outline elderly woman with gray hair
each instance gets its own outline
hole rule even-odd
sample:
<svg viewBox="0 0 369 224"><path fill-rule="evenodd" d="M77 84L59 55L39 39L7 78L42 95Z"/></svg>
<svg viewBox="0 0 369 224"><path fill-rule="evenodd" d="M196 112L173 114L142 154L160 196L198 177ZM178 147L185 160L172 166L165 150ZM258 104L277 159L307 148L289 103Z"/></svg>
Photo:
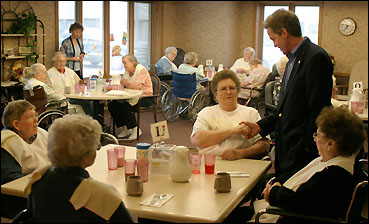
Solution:
<svg viewBox="0 0 369 224"><path fill-rule="evenodd" d="M202 72L201 74L198 69L194 67L198 61L198 58L197 53L193 52L189 52L185 54L184 59L184 63L180 65L177 71L175 72L182 74L195 74L196 76L196 80L200 80L205 78L205 76ZM202 85L199 83L197 83L197 89L202 88Z"/></svg>
<svg viewBox="0 0 369 224"><path fill-rule="evenodd" d="M66 67L67 59L66 54L61 51L57 51L52 58L53 64L54 66L47 71L52 85L56 93L63 94L65 93L65 87L69 86L73 88L75 84L79 83L80 79L76 73L71 69ZM85 113L97 119L98 117L93 112L92 106L90 105L90 101L74 99L70 99L70 103L75 104L81 105Z"/></svg>
<svg viewBox="0 0 369 224"><path fill-rule="evenodd" d="M44 65L39 63L35 63L37 64L34 64L29 67L25 68L23 72L25 80L24 79L25 85L25 89L32 90L34 87L39 86L43 87L44 90L46 95L47 101L48 102L60 102L60 104L51 106L49 107L54 108L58 108L58 106L66 106L67 104L67 100L65 96L61 94L57 94L51 86L47 85L48 79L48 74Z"/></svg>
<svg viewBox="0 0 369 224"><path fill-rule="evenodd" d="M48 133L37 125L37 114L35 110L35 106L24 100L16 100L9 103L5 108L3 113L2 122L4 124L4 128L1 132L1 185L31 173L37 168L50 163L47 156L47 143ZM26 199L5 195L1 195L1 217L13 218L18 212L26 207Z"/></svg>
<svg viewBox="0 0 369 224"><path fill-rule="evenodd" d="M51 166L45 166L35 171L29 181L24 193L29 194L29 201L28 208L32 215L32 218L38 222L61 222L65 223L72 222L76 223L83 222L110 222L133 223L132 217L122 201L120 193L112 186L95 180L91 178L86 168L94 164L96 156L96 151L100 146L100 136L102 132L102 127L97 121L86 115L72 115L66 115L62 118L56 119L49 129L48 152L48 156L51 162Z"/></svg>
<svg viewBox="0 0 369 224"><path fill-rule="evenodd" d="M251 70L251 68L250 61L255 58L255 50L251 47L246 47L243 52L243 57L236 60L236 61L230 69L231 70L236 73L241 82L242 83L247 76L248 75L250 74Z"/></svg>
<svg viewBox="0 0 369 224"><path fill-rule="evenodd" d="M155 64L156 74L158 74L171 75L171 71L175 71L177 70L177 66L173 63L173 61L177 55L177 51L176 47L167 47L165 51L165 55Z"/></svg>

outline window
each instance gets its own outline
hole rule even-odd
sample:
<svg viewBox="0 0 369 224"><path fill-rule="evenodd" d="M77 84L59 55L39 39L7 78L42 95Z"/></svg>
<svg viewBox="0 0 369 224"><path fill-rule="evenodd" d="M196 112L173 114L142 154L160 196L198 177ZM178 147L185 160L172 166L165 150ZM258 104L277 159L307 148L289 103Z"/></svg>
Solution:
<svg viewBox="0 0 369 224"><path fill-rule="evenodd" d="M85 55L83 63L83 77L89 77L92 75L97 75L99 70L103 71L104 65L103 57L104 53L103 48L104 44L103 31L103 1L83 1L82 5L83 17L83 42Z"/></svg>
<svg viewBox="0 0 369 224"><path fill-rule="evenodd" d="M105 3L105 1L82 1L81 4L76 4L76 1L59 1L59 46L65 38L69 37L69 26L76 21L81 21L84 28L83 37L84 50L86 54L83 63L83 75L85 78L97 74L101 69L104 73L111 74L120 74L124 72L124 68L121 57L131 52L135 55L139 63L148 68L151 62L151 3L146 2L132 3L125 1L110 1ZM128 14L130 5L134 7L132 15ZM129 26L129 20L134 20L133 27ZM129 40L130 32L134 36L133 40ZM75 13L80 11L83 13L77 17ZM104 7L109 4L108 10ZM103 29L106 24L108 29ZM109 34L104 31L109 29ZM110 49L104 49L106 45ZM78 8L82 4L82 9ZM110 22L106 23L107 19Z"/></svg>
<svg viewBox="0 0 369 224"><path fill-rule="evenodd" d="M109 50L110 58L110 74L122 74L125 70L122 61L122 56L123 56L129 53L128 48L129 44L128 39L129 34L128 19L128 2L124 2L112 1L110 4L110 52Z"/></svg>
<svg viewBox="0 0 369 224"><path fill-rule="evenodd" d="M76 20L76 12L75 1L59 1L58 7L59 15L59 44L58 49L60 49L62 41L70 36L69 29L70 25L74 23Z"/></svg>
<svg viewBox="0 0 369 224"><path fill-rule="evenodd" d="M274 48L274 44L272 40L270 40L268 33L267 35L267 30L263 28L263 37L262 58L262 65L270 69L271 72L273 64L277 62L283 55L279 48L275 47ZM282 8L288 10L288 6L265 6L264 9L264 16L263 21L265 21L267 17L277 10Z"/></svg>
<svg viewBox="0 0 369 224"><path fill-rule="evenodd" d="M140 64L144 65L148 70L150 62L150 58L151 46L150 47L151 40L150 7L150 3L135 3L134 8L135 13L134 20L134 54Z"/></svg>
<svg viewBox="0 0 369 224"><path fill-rule="evenodd" d="M281 8L288 10L292 8L299 19L301 27L302 35L303 37L307 36L313 43L318 44L319 21L319 17L320 7L317 5L309 5L297 6L299 5L294 6L290 4L291 5L282 5L278 6L272 5L265 5L263 8L263 22L270 15L277 10ZM278 49L280 48L274 47L273 43L270 39L264 27L262 27L263 32L262 53L262 57L263 65L271 70L273 65L283 56L283 53Z"/></svg>

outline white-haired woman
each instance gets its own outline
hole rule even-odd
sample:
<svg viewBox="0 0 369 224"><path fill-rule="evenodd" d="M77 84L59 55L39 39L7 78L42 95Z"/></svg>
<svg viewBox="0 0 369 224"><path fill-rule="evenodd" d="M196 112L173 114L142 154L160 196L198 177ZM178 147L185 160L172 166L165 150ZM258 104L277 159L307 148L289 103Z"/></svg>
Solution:
<svg viewBox="0 0 369 224"><path fill-rule="evenodd" d="M199 71L195 66L198 61L198 58L197 53L193 52L187 52L184 57L184 63L180 65L177 71L177 73L184 74L195 74L196 76L196 80L200 80L205 78L205 76L204 74L199 72ZM197 83L197 89L202 88L202 85L199 83Z"/></svg>
<svg viewBox="0 0 369 224"><path fill-rule="evenodd" d="M119 138L123 138L129 136L128 139L137 139L137 123L135 118L134 111L137 111L137 100L133 99L129 101L121 101L115 100L111 101L108 105L108 109L117 127L118 128L122 127L122 131L116 136ZM135 56L131 55L126 55L122 57L122 62L126 70L120 82L123 85L127 88L134 89L143 89L143 95L152 95L153 93L152 83L150 75L146 68L143 65L139 64ZM143 98L140 102L142 106L150 106L153 102L151 98ZM141 130L138 131L140 136L142 134Z"/></svg>
<svg viewBox="0 0 369 224"><path fill-rule="evenodd" d="M158 74L171 75L171 71L175 71L177 70L177 66L173 63L173 61L177 55L177 48L175 47L167 47L165 51L165 55L155 64L156 74Z"/></svg>
<svg viewBox="0 0 369 224"><path fill-rule="evenodd" d="M274 105L277 105L280 91L283 77L285 70L287 62L288 64L288 59L284 54L276 64L276 69L279 75L280 75L280 79L276 82L273 91L273 101Z"/></svg>
<svg viewBox="0 0 369 224"><path fill-rule="evenodd" d="M66 54L61 51L57 51L52 58L53 63L53 67L47 71L52 85L56 93L64 94L65 88L67 85L73 88L75 84L79 83L80 79L78 75L70 68L66 67L67 59ZM70 99L70 103L81 105L85 113L97 119L94 115L92 107L89 101L86 100Z"/></svg>
<svg viewBox="0 0 369 224"><path fill-rule="evenodd" d="M35 171L28 186L26 188L26 194L30 193L28 208L32 214L32 218L38 222L61 222L65 223L72 222L76 223L85 222L120 222L122 223L133 222L132 217L122 201L120 193L112 186L92 179L86 169L94 163L96 156L96 151L100 145L100 136L102 132L101 126L97 121L86 115L67 115L54 121L49 129L48 152L48 156L51 162L51 166L45 166Z"/></svg>
<svg viewBox="0 0 369 224"><path fill-rule="evenodd" d="M243 52L243 57L236 60L236 61L230 69L231 70L236 73L241 82L242 83L247 76L248 75L250 74L251 70L251 66L249 62L253 59L255 58L255 50L251 47L246 47Z"/></svg>

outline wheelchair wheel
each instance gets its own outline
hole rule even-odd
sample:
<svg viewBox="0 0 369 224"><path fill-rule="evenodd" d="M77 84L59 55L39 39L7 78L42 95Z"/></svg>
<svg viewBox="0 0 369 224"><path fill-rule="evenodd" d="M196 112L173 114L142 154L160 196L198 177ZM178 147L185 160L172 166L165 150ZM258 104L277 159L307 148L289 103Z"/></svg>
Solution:
<svg viewBox="0 0 369 224"><path fill-rule="evenodd" d="M165 82L161 82L160 92L159 99L160 103L162 99L165 92L169 89L170 89L170 86ZM162 108L160 105L158 109L160 111L158 111L159 113L162 109Z"/></svg>
<svg viewBox="0 0 369 224"><path fill-rule="evenodd" d="M171 88L164 93L162 99L161 98L161 103L162 113L164 117L168 122L172 122L178 119L180 110L180 101L173 96L172 92L172 88Z"/></svg>
<svg viewBox="0 0 369 224"><path fill-rule="evenodd" d="M54 120L55 120L64 116L65 114L64 112L57 110L48 110L46 111L45 111L38 116L38 127L40 127L47 131L48 131L49 126L50 127Z"/></svg>
<svg viewBox="0 0 369 224"><path fill-rule="evenodd" d="M204 91L202 90L197 90L192 96L189 104L188 113L189 118L193 124L196 121L198 112L200 112L203 108L207 106L206 103L206 97L207 97Z"/></svg>

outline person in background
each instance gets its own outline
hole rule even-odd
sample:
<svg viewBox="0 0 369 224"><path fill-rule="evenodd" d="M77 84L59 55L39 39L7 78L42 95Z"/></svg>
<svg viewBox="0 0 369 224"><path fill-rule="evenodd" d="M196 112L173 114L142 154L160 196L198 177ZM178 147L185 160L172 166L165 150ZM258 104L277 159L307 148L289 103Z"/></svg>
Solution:
<svg viewBox="0 0 369 224"><path fill-rule="evenodd" d="M240 58L236 60L236 61L230 69L231 70L236 73L241 82L242 83L246 77L250 74L251 70L251 68L250 61L255 58L255 51L252 47L248 47L244 49L243 54L243 58Z"/></svg>
<svg viewBox="0 0 369 224"><path fill-rule="evenodd" d="M116 136L119 138L123 138L129 136L128 139L137 139L137 122L134 113L138 108L138 99L135 98L128 101L122 100L115 100L111 101L108 105L108 109L112 117L117 128L122 127L122 131ZM146 68L143 65L139 64L135 56L131 55L126 55L122 57L122 62L124 65L125 71L121 80L120 83L126 87L126 88L143 90L143 95L153 95L153 90L152 83L150 75ZM141 105L146 107L151 105L153 102L152 98L143 98L140 102ZM143 133L139 130L139 136Z"/></svg>
<svg viewBox="0 0 369 224"><path fill-rule="evenodd" d="M205 76L204 74L199 72L199 71L195 66L198 61L198 58L197 53L193 52L187 52L184 57L184 63L179 66L177 71L175 72L182 74L192 74L196 75L196 80L200 80L205 78ZM197 89L202 88L204 87L199 83L197 83Z"/></svg>
<svg viewBox="0 0 369 224"><path fill-rule="evenodd" d="M173 63L173 61L177 55L177 49L174 47L167 47L165 51L165 55L155 64L156 74L159 75L171 75L171 71L175 71L177 70L177 66Z"/></svg>
<svg viewBox="0 0 369 224"><path fill-rule="evenodd" d="M47 72L49 76L51 83L52 87L56 93L60 94L64 94L65 88L66 86L70 86L72 88L81 80L75 72L71 69L66 66L66 56L64 52L58 50L52 58L53 63L53 67L48 70ZM70 104L76 104L82 106L83 110L84 110L85 114L89 115L96 119L97 118L93 111L90 101L86 100L70 99Z"/></svg>
<svg viewBox="0 0 369 224"><path fill-rule="evenodd" d="M47 107L47 109L60 109L60 107L64 107L68 105L68 101L66 97L64 95L56 93L53 88L46 84L48 78L48 74L44 65L39 63L36 63L24 69L23 73L24 75L25 89L32 90L34 87L39 86L43 87L44 90L46 95L47 101L49 103L53 103L51 102L57 103ZM72 105L74 106L69 105L70 107L74 107L76 109L76 113L78 113L85 114L82 107L79 105Z"/></svg>
<svg viewBox="0 0 369 224"><path fill-rule="evenodd" d="M59 50L65 52L67 61L67 66L71 69L77 74L80 79L83 79L82 70L81 72L82 62L85 54L84 52L84 48L83 43L81 37L82 37L83 27L82 25L76 22L76 23L70 25L69 31L71 35L63 41Z"/></svg>
<svg viewBox="0 0 369 224"><path fill-rule="evenodd" d="M288 59L284 54L276 64L276 69L280 77L276 83L275 84L273 91L273 104L277 106L279 96L282 82L283 77Z"/></svg>
<svg viewBox="0 0 369 224"><path fill-rule="evenodd" d="M270 73L269 69L261 65L261 60L259 59L252 59L250 62L251 70L250 75L245 78L241 83L241 87L247 87L251 88L253 87L258 88L262 88L265 81ZM250 89L241 88L239 95L240 98L247 99L250 97ZM253 90L252 95L252 97L258 97L262 94L261 93L260 91Z"/></svg>
<svg viewBox="0 0 369 224"><path fill-rule="evenodd" d="M346 212L349 206L353 192L358 180L355 179L356 174L354 171L355 156L359 151L367 137L367 133L360 118L354 113L349 111L345 108L340 108L326 107L321 112L317 118L316 123L318 129L313 135L314 140L318 150L319 156L302 169L296 173L284 183L276 182L272 184L268 184L264 190L264 199L271 205L306 215L333 218L345 220L346 216ZM282 217L285 222L294 223L300 223L301 220L294 219L287 217ZM266 221L271 223L271 220Z"/></svg>
<svg viewBox="0 0 369 224"><path fill-rule="evenodd" d="M240 87L240 82L236 74L230 70L223 70L214 76L211 83L211 89L219 104L217 105L206 107L199 112L191 136L191 142L198 147L207 151L213 151L224 159L229 160L234 160L247 158L260 159L268 153L269 149L269 142L267 138L262 138L259 134L249 140L245 136L249 130L247 126L238 124L242 121L247 120L251 122L255 122L261 119L260 115L256 109L244 106L237 103L237 98Z"/></svg>
<svg viewBox="0 0 369 224"><path fill-rule="evenodd" d="M38 120L34 105L25 100L17 100L8 103L3 112L2 121L4 128L1 132L1 185L29 174L39 167L50 163L47 154L47 145L48 133L37 125ZM13 218L20 211L26 208L26 199L2 194L1 199L1 211L2 217Z"/></svg>
<svg viewBox="0 0 369 224"><path fill-rule="evenodd" d="M257 122L251 122L245 121L243 123L249 126L251 130L247 136L251 138L260 133L263 137L275 131L275 181L283 183L295 173L309 163L318 156L318 152L312 136L316 129L315 122L316 118L322 109L326 106L331 106L331 101L333 65L326 51L319 46L314 44L306 37L302 37L300 22L297 16L291 11L280 9L269 16L264 23L264 27L275 46L279 48L289 59L282 82L282 86L279 98L277 111L265 117Z"/></svg>
<svg viewBox="0 0 369 224"><path fill-rule="evenodd" d="M75 223L90 222L94 223L107 222L133 223L131 215L124 205L121 194L112 186L95 180L91 178L86 168L94 164L96 153L100 146L100 136L102 132L102 127L97 121L86 115L80 115L72 114L55 120L49 129L48 150L48 156L51 162L51 165L44 166L36 170L32 175L29 182L26 187L25 192L29 197L28 209L32 215L32 219L37 222L43 222L52 223L57 222L68 223L72 222Z"/></svg>

